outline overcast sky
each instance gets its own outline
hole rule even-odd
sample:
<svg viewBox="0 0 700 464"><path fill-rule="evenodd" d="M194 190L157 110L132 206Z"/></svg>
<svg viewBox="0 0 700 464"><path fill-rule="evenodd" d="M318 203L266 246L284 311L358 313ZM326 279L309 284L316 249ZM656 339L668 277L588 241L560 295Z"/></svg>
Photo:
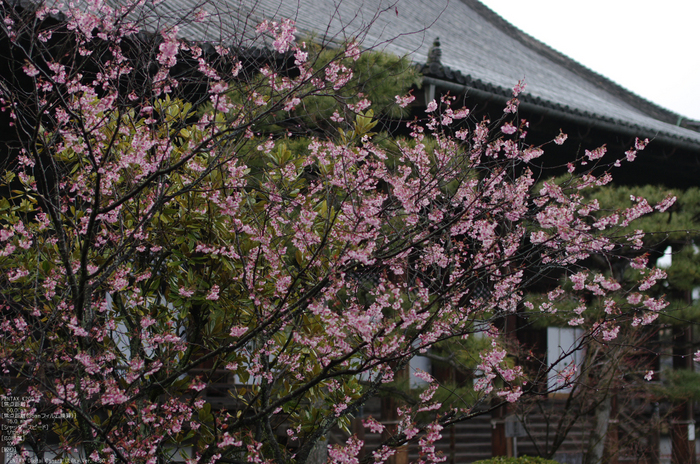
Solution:
<svg viewBox="0 0 700 464"><path fill-rule="evenodd" d="M700 0L584 0L480 0L512 24L530 35L637 94L653 102L687 117L700 120Z"/></svg>

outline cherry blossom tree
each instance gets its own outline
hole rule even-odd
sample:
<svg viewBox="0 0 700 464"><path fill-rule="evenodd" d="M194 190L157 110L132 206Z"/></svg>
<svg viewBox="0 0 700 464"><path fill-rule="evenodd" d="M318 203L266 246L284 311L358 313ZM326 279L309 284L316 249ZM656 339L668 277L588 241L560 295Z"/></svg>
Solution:
<svg viewBox="0 0 700 464"><path fill-rule="evenodd" d="M697 189L673 190L657 186L634 187L608 185L587 193L604 209L613 210L634 198L643 197L657 204L670 195L678 199L668 210L640 218L627 228L626 234L638 228L646 231L643 250L628 249L621 252L632 256L647 252L650 261L656 261L668 244L686 245L685 249L674 254L673 261L664 265L665 276L645 292L650 296L664 296L670 303L660 318L652 324L620 327L617 337L609 341L601 337L586 346L586 350L576 359L572 356L578 375L568 387L560 406L554 406L543 398L532 395L512 409L529 429L526 416L533 413L541 415L551 431L547 438L531 441L540 456L552 457L578 423L589 421L591 427L584 435L588 435L589 448L583 462L606 462L619 454L657 456L660 422L672 421L673 408L668 408L668 401L688 400L690 390L677 386L677 376L659 369L659 357L675 355L674 365L682 360L684 354L672 352L664 335L677 327L685 331L692 322L697 304L689 304L685 297L697 284L691 231L697 230ZM535 327L569 327L578 306L575 301L561 302L555 314L524 314ZM611 268L616 281L622 284L636 278L634 269L627 268L627 260L603 261L597 258L586 262L587 270ZM586 297L588 310L598 304L600 310L602 301L595 303L596 295L592 292ZM531 295L532 302L540 304L549 300L542 295ZM616 425L618 416L626 418L624 427ZM532 364L536 370L547 368L539 361ZM625 156L634 158L635 153L630 151ZM531 429L535 430L541 423L533 423Z"/></svg>
<svg viewBox="0 0 700 464"><path fill-rule="evenodd" d="M478 335L483 341L472 402L449 408L433 399L438 385L428 372L415 373L426 385L416 402L398 407L398 425L367 459L383 463L406 441L419 442L422 462L439 462L434 446L444 426L473 417L481 405L517 402L531 381L501 334L502 320L524 307L551 315L563 301L577 301L568 323L586 331L579 349L591 340L613 341L624 327L650 324L667 304L643 293L664 275L642 256L626 256L621 250L641 247L642 232L624 230L642 215L669 207L672 197L653 205L638 196L623 210L604 210L584 192L605 187L612 177L598 165L606 149L587 151L561 179L538 182L533 165L547 147L527 145L527 123L517 116L519 82L499 121L477 121L449 95L428 104L426 111L391 134L387 130L415 99L408 90L415 78L405 60L365 51L357 40L328 47L297 40L293 21L272 17L216 44L200 44L180 35L177 20L155 21L140 1L115 7L96 0L64 8L3 6L2 40L9 50L0 83L1 100L9 137L0 210L2 400L19 404L5 434L17 460L58 456L83 462L309 462L325 455L334 462L356 462L363 443L355 436L326 448L325 438L334 427L349 429L349 419L417 356L437 345ZM582 264L590 258L626 260L638 273L623 285L608 271L583 270ZM565 276L538 306L523 297L527 287L552 274ZM183 12L183 21L208 21L202 9ZM376 90L389 84L398 92L389 100ZM371 418L366 429L380 432L385 427ZM596 302L580 297L593 292ZM563 133L551 143L565 143Z"/></svg>

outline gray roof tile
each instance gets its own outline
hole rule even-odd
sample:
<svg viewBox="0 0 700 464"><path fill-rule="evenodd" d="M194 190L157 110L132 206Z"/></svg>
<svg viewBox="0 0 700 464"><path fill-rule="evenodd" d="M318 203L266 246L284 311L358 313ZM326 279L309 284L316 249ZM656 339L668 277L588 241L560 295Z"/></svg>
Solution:
<svg viewBox="0 0 700 464"><path fill-rule="evenodd" d="M453 82L466 81L483 89L503 93L524 78L528 84L522 99L536 105L595 120L604 120L623 128L638 130L640 136L658 136L671 143L675 140L700 150L700 133L678 126L682 117L645 100L575 62L515 28L476 0L165 0L152 7L153 22L170 22L185 15L185 19L179 22L181 36L198 41L224 41L236 46L264 46L253 41L253 27L264 18L272 19L289 18L294 19L301 34L314 33L319 40L336 42L358 36L365 47L385 50L401 55L409 55L416 63L426 63L432 41L439 36L442 43L442 62L453 75ZM192 11L205 8L211 15L205 23L194 23ZM226 37L238 37L237 44L230 43Z"/></svg>

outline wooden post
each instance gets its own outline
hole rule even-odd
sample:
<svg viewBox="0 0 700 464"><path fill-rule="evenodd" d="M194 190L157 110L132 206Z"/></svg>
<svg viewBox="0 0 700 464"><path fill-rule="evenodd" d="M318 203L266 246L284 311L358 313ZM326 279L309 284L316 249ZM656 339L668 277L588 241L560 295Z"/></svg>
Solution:
<svg viewBox="0 0 700 464"><path fill-rule="evenodd" d="M661 424L659 410L659 405L657 402L654 406L654 410L652 416L652 429L649 444L650 453L648 462L651 464L660 464L660 430Z"/></svg>
<svg viewBox="0 0 700 464"><path fill-rule="evenodd" d="M362 414L360 414L359 417L355 417L352 422L352 430L355 435L358 439L362 441L362 446L356 458L361 461L366 455L366 448L364 443L365 441L365 429L362 423Z"/></svg>
<svg viewBox="0 0 700 464"><path fill-rule="evenodd" d="M696 464L694 420L693 406L692 402L684 401L674 405L671 422L672 454L671 464ZM692 340L692 330L689 325L688 327L678 327L674 329L673 345L673 369L693 370L693 356L690 348Z"/></svg>
<svg viewBox="0 0 700 464"><path fill-rule="evenodd" d="M382 441L386 440L395 434L397 430L398 420L397 408L400 403L395 398L388 396L381 398L381 414L382 422L385 428L382 434ZM408 464L408 445L404 445L396 448L396 453L387 460L387 464ZM395 379L399 380L408 378L408 367L405 368L395 373Z"/></svg>
<svg viewBox="0 0 700 464"><path fill-rule="evenodd" d="M505 419L507 412L507 406L502 406L494 411L492 414L492 420L491 422L492 426L491 431L492 457L501 456L508 456L508 440L505 431Z"/></svg>
<svg viewBox="0 0 700 464"><path fill-rule="evenodd" d="M505 419L509 413L508 405L505 404L492 412L491 431L492 457L504 456L513 457L513 447L512 438L506 437L506 430ZM503 328L502 329L506 335L506 338L511 338L517 340L517 317L514 315L510 315L502 319Z"/></svg>
<svg viewBox="0 0 700 464"><path fill-rule="evenodd" d="M618 434L619 422L619 418L617 400L617 395L612 393L611 394L611 409L609 425L608 427L606 440L605 451L604 455L606 456L605 462L608 464L618 464L619 448L619 438Z"/></svg>

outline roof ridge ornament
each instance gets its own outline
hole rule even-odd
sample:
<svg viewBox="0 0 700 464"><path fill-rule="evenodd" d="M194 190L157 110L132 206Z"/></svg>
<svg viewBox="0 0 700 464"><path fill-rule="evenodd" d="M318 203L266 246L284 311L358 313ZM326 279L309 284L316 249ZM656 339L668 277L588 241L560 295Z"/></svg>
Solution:
<svg viewBox="0 0 700 464"><path fill-rule="evenodd" d="M429 75L430 74L436 76L444 77L444 71L445 69L441 62L442 54L441 46L440 41L438 37L436 37L433 43L428 52L427 60L426 65L424 69L427 69Z"/></svg>
<svg viewBox="0 0 700 464"><path fill-rule="evenodd" d="M428 52L427 60L426 64L430 65L434 63L434 64L441 65L442 52L439 37L436 37L433 43Z"/></svg>

